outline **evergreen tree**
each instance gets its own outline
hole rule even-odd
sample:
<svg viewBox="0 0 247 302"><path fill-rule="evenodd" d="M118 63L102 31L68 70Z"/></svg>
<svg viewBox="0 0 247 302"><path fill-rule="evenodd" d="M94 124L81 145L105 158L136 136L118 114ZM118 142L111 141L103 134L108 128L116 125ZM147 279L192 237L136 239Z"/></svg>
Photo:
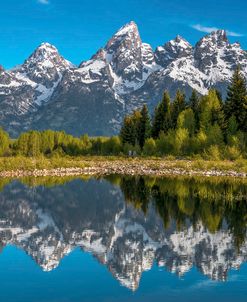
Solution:
<svg viewBox="0 0 247 302"><path fill-rule="evenodd" d="M141 112L140 110L141 115L139 125L139 129L137 130L138 136L138 141L139 145L141 148L142 149L145 143L145 141L150 135L151 126L150 121L149 113L146 105L147 104L143 105Z"/></svg>
<svg viewBox="0 0 247 302"><path fill-rule="evenodd" d="M135 145L136 136L135 133L135 127L133 119L131 116L126 116L124 119L123 125L120 132L120 138L122 143L125 144L127 143L133 146Z"/></svg>
<svg viewBox="0 0 247 302"><path fill-rule="evenodd" d="M170 102L170 97L167 91L166 91L163 96L163 98L162 100L155 109L154 117L153 121L152 130L152 137L154 138L158 138L161 131L164 131L162 132L167 133L171 126L171 121Z"/></svg>
<svg viewBox="0 0 247 302"><path fill-rule="evenodd" d="M228 123L227 131L227 135L236 135L238 130L238 125L236 119L236 117L232 115L229 120Z"/></svg>
<svg viewBox="0 0 247 302"><path fill-rule="evenodd" d="M177 125L177 120L179 115L185 108L185 96L179 89L176 94L176 96L172 105L171 115L172 123L172 127L175 129Z"/></svg>
<svg viewBox="0 0 247 302"><path fill-rule="evenodd" d="M221 96L217 90L215 90L216 95L218 99L218 102L215 103L212 109L212 124L218 123L216 124L218 124L222 131L225 131L227 127L226 122L224 109L224 105Z"/></svg>
<svg viewBox="0 0 247 302"><path fill-rule="evenodd" d="M195 89L193 89L192 92L191 97L189 99L189 106L193 111L194 113L198 111L199 103L199 98L197 93Z"/></svg>
<svg viewBox="0 0 247 302"><path fill-rule="evenodd" d="M238 67L234 74L232 78L231 83L228 88L228 92L226 101L225 106L225 113L228 120L233 115L234 115L238 124L238 128L243 131L247 131L247 93L246 82L244 78L241 74L240 68Z"/></svg>
<svg viewBox="0 0 247 302"><path fill-rule="evenodd" d="M141 112L139 110L135 110L131 116L132 122L133 120L134 132L134 145L139 146L139 141L141 133Z"/></svg>
<svg viewBox="0 0 247 302"><path fill-rule="evenodd" d="M189 100L189 107L193 110L194 114L195 122L195 130L199 130L199 109L200 99L197 92L193 89L191 96Z"/></svg>

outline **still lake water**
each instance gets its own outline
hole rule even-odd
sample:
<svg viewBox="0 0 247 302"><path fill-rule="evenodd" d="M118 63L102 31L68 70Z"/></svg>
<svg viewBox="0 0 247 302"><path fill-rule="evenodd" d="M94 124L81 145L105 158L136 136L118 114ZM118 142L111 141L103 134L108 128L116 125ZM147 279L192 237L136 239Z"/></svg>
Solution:
<svg viewBox="0 0 247 302"><path fill-rule="evenodd" d="M12 302L123 301L218 301L246 301L247 293L247 201L247 181L230 179L173 178L155 179L151 178L111 176L103 179L70 179L52 178L28 179L11 181L1 180L0 205L0 301Z"/></svg>

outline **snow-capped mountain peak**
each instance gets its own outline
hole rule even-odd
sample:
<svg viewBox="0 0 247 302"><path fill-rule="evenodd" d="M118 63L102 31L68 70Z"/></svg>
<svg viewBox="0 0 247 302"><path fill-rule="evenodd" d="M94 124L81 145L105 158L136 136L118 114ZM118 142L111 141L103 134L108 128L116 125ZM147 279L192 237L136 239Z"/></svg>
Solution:
<svg viewBox="0 0 247 302"><path fill-rule="evenodd" d="M112 70L117 76L122 78L122 80L134 81L141 76L141 70L142 66L141 57L141 46L142 44L138 29L134 22L130 22L119 30L108 42L105 48L107 59L111 66Z"/></svg>
<svg viewBox="0 0 247 302"><path fill-rule="evenodd" d="M195 64L201 72L203 72L206 76L206 81L205 86L208 88L219 85L218 86L219 89L226 90L226 87L230 80L234 71L238 65L242 65L245 69L247 56L246 52L239 49L239 44L230 44L225 30L218 30L209 34L204 37L196 44L194 52Z"/></svg>
<svg viewBox="0 0 247 302"><path fill-rule="evenodd" d="M18 95L22 90L23 101L19 101L15 109L14 109L18 115L22 115L28 112L36 111L37 107L48 101L61 80L64 72L74 66L71 63L63 58L59 53L56 47L48 43L42 43L23 64L16 67L8 72L12 79L12 83L9 84L10 86L2 86L3 89L8 89L12 85L17 93Z"/></svg>
<svg viewBox="0 0 247 302"><path fill-rule="evenodd" d="M109 79L108 83L117 94L122 95L135 91L141 87L152 72L159 69L156 64L153 51L150 45L145 43L142 43L137 26L133 21L131 21L116 32L108 42L105 47L100 49L91 59L89 62L83 62L80 66L80 72L84 74L84 81L91 82L95 80L95 77L105 79L107 72Z"/></svg>
<svg viewBox="0 0 247 302"><path fill-rule="evenodd" d="M63 58L59 53L56 47L48 43L42 43L24 63L24 64L14 70L15 73L19 73L26 76L30 80L38 83L43 85L48 88L51 88L54 84L56 82L61 78L63 72L67 69L72 68L72 64Z"/></svg>
<svg viewBox="0 0 247 302"><path fill-rule="evenodd" d="M226 33L227 32L223 30L219 30L211 33L202 38L196 45L195 47L195 51L200 53L199 54L198 59L204 58L202 57L204 52L210 54L214 52L218 52L223 48L230 46L230 43L227 37Z"/></svg>
<svg viewBox="0 0 247 302"><path fill-rule="evenodd" d="M167 42L170 43L173 47L177 48L190 49L192 48L192 45L185 39L181 36L179 35L177 35L175 39L170 41L171 42Z"/></svg>
<svg viewBox="0 0 247 302"><path fill-rule="evenodd" d="M162 46L157 47L156 51L155 52L155 56L158 64L159 64L164 67L167 67L170 63L179 58L186 57L192 54L192 46L190 43L180 36L178 36L173 40L171 40Z"/></svg>
<svg viewBox="0 0 247 302"><path fill-rule="evenodd" d="M239 43L231 44L227 37L227 32L223 30L218 30L204 36L194 47L180 35L159 47L154 52L150 45L142 42L136 22L131 21L116 31L104 47L100 48L91 59L83 62L77 68L61 56L56 48L48 43L42 43L23 64L2 74L0 78L0 106L2 125L14 135L24 129L36 128L40 129L47 128L65 130L77 135L84 133L92 134L109 135L118 133L124 115L141 106L146 102L152 110L162 96L164 90L168 90L173 97L178 88L183 90L188 97L194 88L201 94L206 94L210 88L217 88L225 96L226 88L236 67L240 64L243 74L247 77L247 52L241 48ZM102 115L96 119L90 118L98 114L94 109L100 107L105 114L102 120ZM71 121L67 121L67 112L72 112ZM19 124L16 119L17 115L23 117ZM96 127L93 121L99 121L100 125ZM28 122L24 115L29 113ZM51 105L43 108L47 104ZM76 112L81 112L79 116Z"/></svg>
<svg viewBox="0 0 247 302"><path fill-rule="evenodd" d="M218 45L222 43L229 43L229 41L227 37L227 34L225 30L216 30L218 31L214 31L206 36L201 40L211 40L214 44Z"/></svg>
<svg viewBox="0 0 247 302"><path fill-rule="evenodd" d="M115 37L119 37L117 38L121 39L127 36L131 37L133 36L140 37L139 32L137 25L134 21L130 21L130 22L121 27L114 35L113 38ZM110 39L109 43L111 41Z"/></svg>
<svg viewBox="0 0 247 302"><path fill-rule="evenodd" d="M54 55L58 55L58 51L56 47L50 43L44 42L45 43L41 43L41 45L39 45L32 55L31 55L27 61L31 59L30 58L35 58L37 62L38 61L42 61L47 58Z"/></svg>

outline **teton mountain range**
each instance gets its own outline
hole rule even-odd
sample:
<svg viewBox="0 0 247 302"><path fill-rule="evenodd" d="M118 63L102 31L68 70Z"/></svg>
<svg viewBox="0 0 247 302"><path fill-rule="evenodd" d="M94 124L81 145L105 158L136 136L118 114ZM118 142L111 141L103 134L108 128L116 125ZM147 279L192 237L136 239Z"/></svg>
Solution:
<svg viewBox="0 0 247 302"><path fill-rule="evenodd" d="M137 26L134 22L130 22L119 30L90 60L83 62L77 67L62 57L54 46L44 43L36 49L32 55L21 65L11 70L5 70L0 66L0 125L14 137L24 130L35 129L41 130L46 129L63 130L74 135L81 135L85 133L92 135L110 135L118 133L124 116L136 108L141 107L143 103L147 103L151 111L160 99L164 90L168 90L173 96L178 88L184 91L188 96L194 88L201 94L206 94L209 88L214 87L220 90L224 96L226 88L236 67L240 65L243 72L247 79L247 51L242 50L239 43L230 44L225 31L221 30L216 31L204 37L194 46L179 36L153 51L150 45L142 42Z"/></svg>

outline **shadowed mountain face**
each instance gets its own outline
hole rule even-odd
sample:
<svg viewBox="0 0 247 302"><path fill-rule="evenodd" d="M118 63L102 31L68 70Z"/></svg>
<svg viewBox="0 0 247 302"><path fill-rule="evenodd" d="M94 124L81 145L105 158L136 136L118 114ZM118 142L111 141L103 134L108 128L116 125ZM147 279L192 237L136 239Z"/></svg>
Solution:
<svg viewBox="0 0 247 302"><path fill-rule="evenodd" d="M62 184L45 186L40 184L32 186L16 181L6 184L0 194L0 240L2 249L9 244L15 245L27 252L45 272L55 269L59 264L62 258L77 247L84 251L92 253L112 274L123 285L133 290L137 289L143 271L149 270L155 263L180 276L195 267L203 274L214 280L226 280L228 271L233 268L237 268L247 260L246 222L247 207L246 203L247 193L247 184L243 182L216 181L189 179L163 179L157 180L138 177L109 177L108 179L83 181L79 179Z"/></svg>
<svg viewBox="0 0 247 302"><path fill-rule="evenodd" d="M109 40L90 60L83 62L77 67L73 65L62 57L54 46L47 43L40 45L28 59L21 65L11 70L4 70L0 65L0 125L10 132L12 136L17 136L21 131L31 129L45 129L62 130L75 135L81 135L85 133L92 135L110 135L118 133L124 116L146 103L152 111L154 107L160 100L165 89L173 95L178 88L184 91L188 97L193 88L202 95L206 94L210 88L217 88L225 96L227 87L235 69L240 66L245 77L247 77L247 52L237 43L231 44L223 30L218 30L204 37L194 46L180 36L153 50L150 45L142 42L137 25L132 21L118 30Z"/></svg>

